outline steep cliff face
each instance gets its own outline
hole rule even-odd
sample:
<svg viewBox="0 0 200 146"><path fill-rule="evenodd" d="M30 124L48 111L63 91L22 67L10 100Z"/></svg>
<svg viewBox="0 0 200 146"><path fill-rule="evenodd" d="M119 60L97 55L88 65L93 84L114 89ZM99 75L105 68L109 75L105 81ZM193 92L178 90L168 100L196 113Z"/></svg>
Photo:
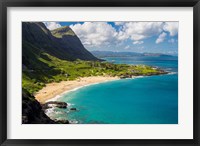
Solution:
<svg viewBox="0 0 200 146"><path fill-rule="evenodd" d="M28 51L30 55L30 50L27 49L37 48L39 52L45 52L60 59L72 61L77 59L86 60L99 60L99 59L93 56L90 52L86 50L79 39L73 31L67 26L59 28L50 32L43 23L39 22L23 22L22 25L22 37L23 51L24 59L30 59L26 57L27 51Z"/></svg>
<svg viewBox="0 0 200 146"><path fill-rule="evenodd" d="M25 124L39 124L37 123L46 124L55 124L56 122L52 120L48 117L46 115L42 109L41 105L40 104L37 100L34 99L34 97L24 90L23 89L22 96L22 123Z"/></svg>
<svg viewBox="0 0 200 146"><path fill-rule="evenodd" d="M67 120L55 120L55 121L51 119L45 114L43 109L39 102L36 99L35 101L35 97L30 94L25 90L23 88L22 95L22 124L69 124L69 121ZM59 101L57 106L61 107L63 103L61 101L59 104Z"/></svg>
<svg viewBox="0 0 200 146"><path fill-rule="evenodd" d="M62 68L56 68L57 64L62 60L67 61L73 61L78 59L85 60L90 60L95 61L100 60L95 57L88 51L84 47L79 39L73 31L68 27L62 27L58 29L52 31L48 30L44 24L40 22L23 22L22 25L22 68L23 80L22 85L23 83L22 104L22 123L27 124L32 124L36 123L45 124L50 124L63 123L67 125L68 121L54 121L49 118L44 112L40 104L35 98L35 97L29 94L31 90L35 91L38 87L42 88L44 83L61 80L63 79L59 79L64 76ZM27 93L27 87L30 90Z"/></svg>
<svg viewBox="0 0 200 146"><path fill-rule="evenodd" d="M56 37L56 42L58 42L62 48L64 48L69 51L69 53L71 56L72 57L74 56L75 58L83 60L100 60L95 57L89 52L86 50L80 40L70 27L66 26L59 28L52 31L51 32L54 37Z"/></svg>

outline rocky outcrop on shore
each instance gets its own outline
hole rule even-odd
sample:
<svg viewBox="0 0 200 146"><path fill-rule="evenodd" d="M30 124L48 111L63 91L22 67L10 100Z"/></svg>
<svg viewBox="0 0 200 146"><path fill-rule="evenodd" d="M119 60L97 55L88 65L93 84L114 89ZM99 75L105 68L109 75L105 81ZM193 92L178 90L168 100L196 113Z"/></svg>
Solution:
<svg viewBox="0 0 200 146"><path fill-rule="evenodd" d="M22 123L25 124L67 124L71 123L70 121L66 120L63 119L63 120L52 119L45 114L48 109L51 108L58 108L67 109L68 112L73 112L80 111L76 109L78 108L73 107L69 107L67 103L66 102L54 101L49 101L43 104L39 103L35 98L35 97L30 94L24 90L23 89L22 96ZM138 76L146 76L159 75L166 74L170 73L157 68L155 68L156 72L146 73L144 75L140 73L138 75L135 71L134 74L127 74L129 73L120 76L121 79L128 78L130 78ZM53 86L54 88L56 87L54 86ZM118 78L119 80L119 77Z"/></svg>
<svg viewBox="0 0 200 146"><path fill-rule="evenodd" d="M75 108L70 108L71 111L77 111L77 109Z"/></svg>
<svg viewBox="0 0 200 146"><path fill-rule="evenodd" d="M120 79L124 79L131 78L139 76L148 76L159 75L168 74L169 72L162 70L158 68L154 68L158 71L156 72L146 73L144 74L140 73L128 74L122 75L121 74Z"/></svg>
<svg viewBox="0 0 200 146"><path fill-rule="evenodd" d="M41 105L40 104L37 100L34 99L36 98L24 90L22 92L22 124L69 124L69 121L67 120L53 120L48 117L44 112ZM59 103L57 104L61 107L63 107L67 106L66 104L62 103L63 104Z"/></svg>
<svg viewBox="0 0 200 146"><path fill-rule="evenodd" d="M63 102L55 101L48 101L50 102L46 102L46 103L41 105L43 109L46 109L54 107L61 108L62 108L66 109L67 107L67 103Z"/></svg>
<svg viewBox="0 0 200 146"><path fill-rule="evenodd" d="M43 104L41 104L42 108L43 111L46 112L46 110L53 108L57 108L66 109L68 108L69 111L77 111L77 108L73 107L69 108L70 107L66 107L69 105L65 102L57 101L49 101ZM63 119L59 120L57 119L53 119L56 123L61 124L76 124L72 121L70 121Z"/></svg>
<svg viewBox="0 0 200 146"><path fill-rule="evenodd" d="M22 96L22 123L25 124L38 124L36 123L45 124L52 124L56 123L56 122L52 120L44 113L40 104L37 100L34 99L34 97L24 90L23 89Z"/></svg>
<svg viewBox="0 0 200 146"><path fill-rule="evenodd" d="M67 120L59 120L55 119L54 121L58 124L69 124L71 123Z"/></svg>

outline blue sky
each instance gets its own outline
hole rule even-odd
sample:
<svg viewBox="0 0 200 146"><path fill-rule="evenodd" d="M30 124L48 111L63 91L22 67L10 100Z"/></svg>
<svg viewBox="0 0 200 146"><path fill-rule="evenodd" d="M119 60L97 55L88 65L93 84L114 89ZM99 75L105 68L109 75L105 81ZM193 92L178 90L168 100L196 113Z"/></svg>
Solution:
<svg viewBox="0 0 200 146"><path fill-rule="evenodd" d="M86 49L90 51L94 50L103 51L128 52L137 52L144 53L142 52L157 53L170 54L177 55L178 51L178 22L44 22L47 27L51 30L64 26L70 26L80 39L84 45Z"/></svg>

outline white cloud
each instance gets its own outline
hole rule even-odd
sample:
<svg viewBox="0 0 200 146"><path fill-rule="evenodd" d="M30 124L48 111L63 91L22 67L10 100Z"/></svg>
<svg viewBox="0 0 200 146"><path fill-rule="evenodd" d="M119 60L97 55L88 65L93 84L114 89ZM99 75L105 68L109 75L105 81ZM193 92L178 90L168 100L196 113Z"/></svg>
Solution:
<svg viewBox="0 0 200 146"><path fill-rule="evenodd" d="M175 39L171 39L167 41L170 43L175 43Z"/></svg>
<svg viewBox="0 0 200 146"><path fill-rule="evenodd" d="M53 30L58 28L62 26L57 22L43 22L49 30Z"/></svg>
<svg viewBox="0 0 200 146"><path fill-rule="evenodd" d="M178 25L179 27L178 22L165 22L165 24L163 28L164 31L168 31L170 34L170 36L175 36L178 32Z"/></svg>
<svg viewBox="0 0 200 146"><path fill-rule="evenodd" d="M121 41L128 39L130 37L123 31L119 31L117 34L117 38L120 42Z"/></svg>
<svg viewBox="0 0 200 146"><path fill-rule="evenodd" d="M133 44L143 44L145 42L143 41L134 41Z"/></svg>
<svg viewBox="0 0 200 146"><path fill-rule="evenodd" d="M163 42L165 39L165 37L168 35L164 32L160 34L156 41L156 44Z"/></svg>
<svg viewBox="0 0 200 146"><path fill-rule="evenodd" d="M157 35L163 31L163 28L162 30L164 23L162 22L128 22L124 24L122 30L120 31L123 31L126 36L127 37L134 41L137 41L142 40L149 37Z"/></svg>
<svg viewBox="0 0 200 146"><path fill-rule="evenodd" d="M115 43L117 35L117 33L114 27L111 25L105 22L86 22L82 24L69 25L78 36L84 45L91 46L96 46L107 45Z"/></svg>
<svg viewBox="0 0 200 146"><path fill-rule="evenodd" d="M131 47L128 45L123 49L129 49Z"/></svg>
<svg viewBox="0 0 200 146"><path fill-rule="evenodd" d="M115 22L115 25L119 26L120 25L124 25L126 23L124 22Z"/></svg>
<svg viewBox="0 0 200 146"><path fill-rule="evenodd" d="M79 24L69 25L78 36L82 42L86 47L107 47L110 45L112 46L117 45L122 43L125 44L124 40L125 41L129 39L133 41L133 44L140 44L144 43L143 39L149 38L155 36L159 36L157 40L156 39L156 43L160 43L163 42L168 32L171 36L175 36L178 32L178 23L176 22L115 22L115 26L116 25L120 26L118 30L110 24L106 22L84 22L83 24Z"/></svg>

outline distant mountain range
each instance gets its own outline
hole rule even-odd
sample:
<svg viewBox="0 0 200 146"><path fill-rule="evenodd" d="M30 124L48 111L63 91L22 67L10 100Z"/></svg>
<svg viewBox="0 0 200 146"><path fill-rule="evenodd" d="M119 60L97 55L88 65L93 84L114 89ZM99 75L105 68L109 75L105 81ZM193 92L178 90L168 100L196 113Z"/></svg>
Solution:
<svg viewBox="0 0 200 146"><path fill-rule="evenodd" d="M104 51L91 51L91 53L95 56L99 58L108 57L127 57L142 56L172 56L170 55L158 53L144 53L128 52L120 52Z"/></svg>

